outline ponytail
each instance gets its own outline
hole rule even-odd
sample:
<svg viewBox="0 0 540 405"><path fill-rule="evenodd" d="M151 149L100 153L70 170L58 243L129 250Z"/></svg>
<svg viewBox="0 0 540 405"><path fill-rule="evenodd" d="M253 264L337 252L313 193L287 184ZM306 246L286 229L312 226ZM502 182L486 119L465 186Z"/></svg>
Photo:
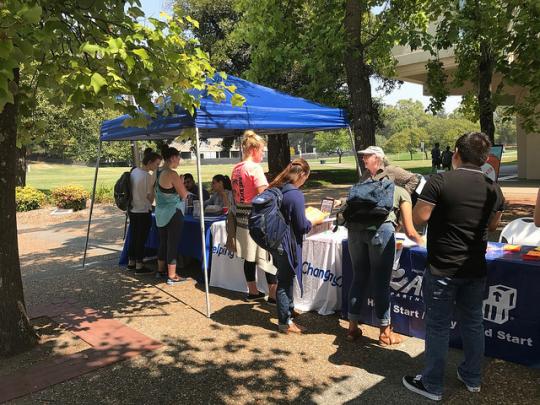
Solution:
<svg viewBox="0 0 540 405"><path fill-rule="evenodd" d="M270 183L269 188L274 187L281 187L287 183L294 183L300 176L304 172L307 176L310 172L310 167L308 163L302 158L296 158Z"/></svg>
<svg viewBox="0 0 540 405"><path fill-rule="evenodd" d="M225 190L231 190L232 192L232 184L230 179L227 175L223 175L219 174L213 177L213 180L220 182L223 184Z"/></svg>

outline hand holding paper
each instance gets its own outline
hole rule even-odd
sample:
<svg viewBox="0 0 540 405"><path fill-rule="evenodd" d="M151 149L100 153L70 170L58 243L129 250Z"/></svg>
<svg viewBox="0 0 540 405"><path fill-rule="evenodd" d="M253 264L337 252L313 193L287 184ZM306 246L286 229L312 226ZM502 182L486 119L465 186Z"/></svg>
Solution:
<svg viewBox="0 0 540 405"><path fill-rule="evenodd" d="M314 225L322 223L327 216L329 215L328 213L324 213L318 209L313 207L307 207L305 213L306 216L309 221Z"/></svg>

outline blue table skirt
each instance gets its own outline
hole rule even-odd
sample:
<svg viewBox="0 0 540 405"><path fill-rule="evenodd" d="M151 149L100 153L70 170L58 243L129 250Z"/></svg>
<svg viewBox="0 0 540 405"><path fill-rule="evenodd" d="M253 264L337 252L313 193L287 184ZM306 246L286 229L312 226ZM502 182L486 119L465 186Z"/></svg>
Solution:
<svg viewBox="0 0 540 405"><path fill-rule="evenodd" d="M490 357L499 358L533 367L540 368L540 282L540 262L527 261L521 260L521 253L504 253L500 248L502 244L490 243L490 249L486 257L488 265L487 285L484 303L484 322L486 338L486 347L485 354ZM390 288L392 322L395 330L399 333L425 339L424 308L421 287L427 256L426 248L404 248L400 261L399 269L394 271ZM348 305L348 293L352 279L352 270L347 239L343 243L343 276L342 313L346 317ZM361 315L364 323L377 325L373 307L369 305L373 302L368 300ZM453 321L450 339L450 346L461 348L461 339L459 333L459 322Z"/></svg>
<svg viewBox="0 0 540 405"><path fill-rule="evenodd" d="M200 226L200 220L189 215L184 216L184 223L181 237L178 246L178 253L184 256L192 257L200 261L202 266L203 257L202 254L202 246ZM159 233L156 225L154 213L152 215L152 224L145 246L145 257L149 257L156 256L159 245ZM225 216L217 217L205 217L205 228L206 254L209 271L211 267L211 253L212 241L210 228L213 223L225 220ZM127 265L128 261L128 247L131 239L129 227L119 262L120 265Z"/></svg>

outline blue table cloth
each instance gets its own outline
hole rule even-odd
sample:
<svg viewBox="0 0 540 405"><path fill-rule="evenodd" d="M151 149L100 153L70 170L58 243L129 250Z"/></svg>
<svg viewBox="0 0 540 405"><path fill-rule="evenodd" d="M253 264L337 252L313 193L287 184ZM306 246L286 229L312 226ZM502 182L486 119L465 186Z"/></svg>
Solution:
<svg viewBox="0 0 540 405"><path fill-rule="evenodd" d="M200 224L200 219L189 215L184 216L184 223L181 237L178 244L178 253L184 256L193 257L201 262L201 268L203 265L202 246ZM154 213L152 216L152 224L145 246L145 257L156 256L159 245L159 233L156 225ZM225 220L226 216L220 216L216 217L205 217L205 229L206 251L208 271L211 267L211 250L212 244L210 227L215 222ZM119 262L120 265L127 265L128 261L128 247L131 239L129 227ZM203 281L203 276L201 273L201 277L199 281Z"/></svg>
<svg viewBox="0 0 540 405"><path fill-rule="evenodd" d="M540 287L540 261L523 261L522 254L531 248L524 247L520 253L510 253L502 251L502 244L490 243L486 256L488 267L487 284L484 303L484 321L486 340L485 356L503 359L533 367L540 368ZM421 287L428 252L423 247L404 248L401 255L399 268L394 271L390 287L392 322L396 331L403 334L425 339L424 308ZM352 270L347 241L343 242L343 281L342 308L343 316L347 315L348 302L347 297L352 278ZM372 299L368 299L361 315L364 323L376 325ZM450 346L461 347L461 340L459 334L459 320L454 320L451 327Z"/></svg>

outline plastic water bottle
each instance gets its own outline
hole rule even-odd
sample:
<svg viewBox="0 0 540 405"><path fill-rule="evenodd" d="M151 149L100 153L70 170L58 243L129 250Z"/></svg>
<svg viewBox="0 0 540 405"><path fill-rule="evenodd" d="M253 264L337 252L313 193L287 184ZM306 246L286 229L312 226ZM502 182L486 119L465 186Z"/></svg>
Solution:
<svg viewBox="0 0 540 405"><path fill-rule="evenodd" d="M193 194L189 193L186 198L186 214L189 215L193 215Z"/></svg>

